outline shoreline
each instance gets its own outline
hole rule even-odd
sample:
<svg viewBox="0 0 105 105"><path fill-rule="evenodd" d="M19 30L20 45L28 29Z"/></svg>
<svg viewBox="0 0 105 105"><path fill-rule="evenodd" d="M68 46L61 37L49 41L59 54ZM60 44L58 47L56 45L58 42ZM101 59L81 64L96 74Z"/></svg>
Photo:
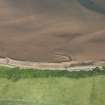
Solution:
<svg viewBox="0 0 105 105"><path fill-rule="evenodd" d="M75 71L90 71L97 67L101 68L101 67L105 65L105 62L103 61L75 61L67 62L55 63L39 62L23 61L16 60L9 58L0 58L0 65L3 66L7 66L12 68L14 67L18 67L24 69L30 69L45 70L60 70Z"/></svg>

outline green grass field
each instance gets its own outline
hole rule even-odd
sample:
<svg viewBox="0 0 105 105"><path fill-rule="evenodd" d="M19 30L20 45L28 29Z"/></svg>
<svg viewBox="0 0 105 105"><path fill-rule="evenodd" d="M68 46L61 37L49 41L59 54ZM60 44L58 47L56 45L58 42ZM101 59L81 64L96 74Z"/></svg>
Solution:
<svg viewBox="0 0 105 105"><path fill-rule="evenodd" d="M10 68L4 67L0 67L0 105L105 105L105 71L89 72L70 72L72 73L65 71L41 71L35 70L37 71L29 70L21 70L17 68L12 69Z"/></svg>

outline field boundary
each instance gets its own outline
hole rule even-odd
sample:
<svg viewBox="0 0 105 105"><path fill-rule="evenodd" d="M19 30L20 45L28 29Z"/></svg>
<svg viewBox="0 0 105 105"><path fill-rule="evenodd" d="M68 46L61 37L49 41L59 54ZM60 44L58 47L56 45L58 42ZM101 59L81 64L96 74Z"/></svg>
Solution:
<svg viewBox="0 0 105 105"><path fill-rule="evenodd" d="M97 67L103 67L101 66L105 65L105 62L103 61L94 62L92 61L74 61L68 62L54 63L49 63L45 62L47 63L41 62L37 62L23 61L15 60L7 57L5 58L0 58L0 65L11 67L12 67L27 68L25 69L29 68L34 69L46 70L44 69L51 70L62 70L75 71L79 71L81 70L88 71L92 70Z"/></svg>

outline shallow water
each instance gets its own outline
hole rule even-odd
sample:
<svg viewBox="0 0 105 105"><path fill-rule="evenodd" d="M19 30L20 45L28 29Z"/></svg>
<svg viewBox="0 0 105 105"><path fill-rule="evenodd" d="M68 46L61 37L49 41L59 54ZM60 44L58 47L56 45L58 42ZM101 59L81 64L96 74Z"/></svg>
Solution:
<svg viewBox="0 0 105 105"><path fill-rule="evenodd" d="M101 0L94 1L96 0L79 0L80 3L87 8L95 11L101 13L105 14L105 1L103 0L99 1Z"/></svg>

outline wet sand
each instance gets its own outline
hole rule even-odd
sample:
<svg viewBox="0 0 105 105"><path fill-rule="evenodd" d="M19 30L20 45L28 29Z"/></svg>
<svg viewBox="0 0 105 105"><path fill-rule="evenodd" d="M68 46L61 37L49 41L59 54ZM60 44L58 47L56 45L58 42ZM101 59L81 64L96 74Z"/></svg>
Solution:
<svg viewBox="0 0 105 105"><path fill-rule="evenodd" d="M70 0L16 0L0 0L0 56L3 57L7 57L12 58L18 60L28 61L43 62L61 62L75 60L80 61L80 60L84 61L88 60L92 60L96 61L105 59L105 8L103 8L105 4L104 0ZM90 5L91 1L94 2Z"/></svg>

